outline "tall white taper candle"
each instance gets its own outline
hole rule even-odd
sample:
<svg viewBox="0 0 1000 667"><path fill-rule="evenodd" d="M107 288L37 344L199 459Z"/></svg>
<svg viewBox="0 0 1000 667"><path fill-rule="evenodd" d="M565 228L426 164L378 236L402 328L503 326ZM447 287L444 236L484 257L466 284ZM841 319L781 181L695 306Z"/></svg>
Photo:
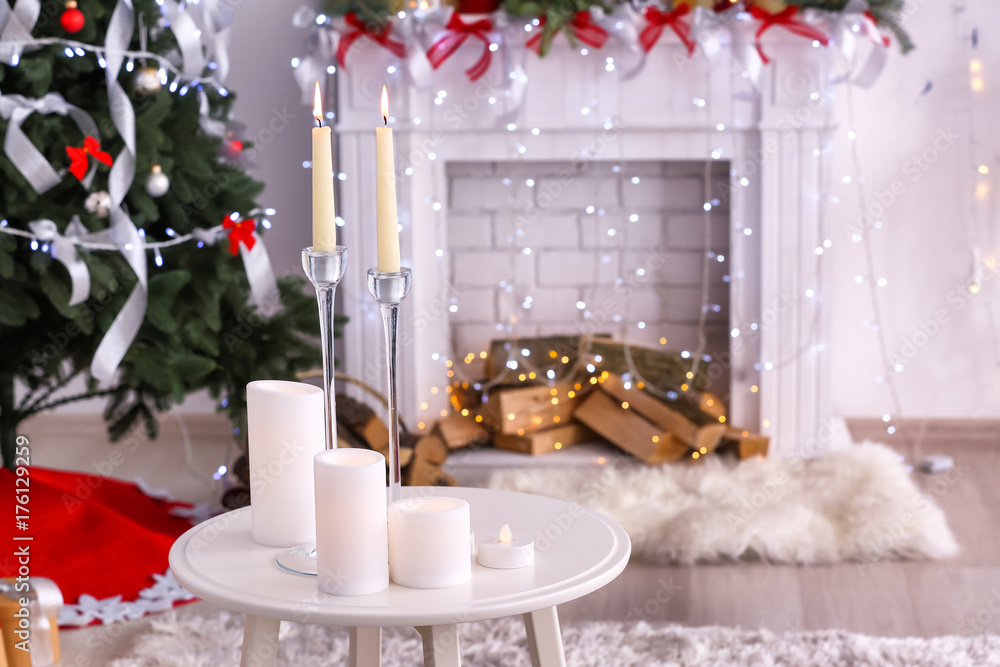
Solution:
<svg viewBox="0 0 1000 667"><path fill-rule="evenodd" d="M378 243L378 267L381 272L400 272L400 255L395 177L393 141L392 130L387 127L388 111L387 89L383 86L381 103L384 126L376 128L376 150L377 235Z"/></svg>
<svg viewBox="0 0 1000 667"><path fill-rule="evenodd" d="M312 215L313 249L317 251L333 251L337 244L336 221L332 160L331 128L322 124L323 113L319 82L316 82L313 113L318 125L312 131Z"/></svg>

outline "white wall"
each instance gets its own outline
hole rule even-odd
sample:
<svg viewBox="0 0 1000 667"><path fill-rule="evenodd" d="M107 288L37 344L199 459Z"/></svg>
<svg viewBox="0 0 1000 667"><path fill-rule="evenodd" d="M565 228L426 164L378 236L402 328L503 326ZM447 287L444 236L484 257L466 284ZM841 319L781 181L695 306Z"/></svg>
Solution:
<svg viewBox="0 0 1000 667"><path fill-rule="evenodd" d="M237 96L233 117L247 126L247 137L256 143L256 158L250 174L266 183L266 189L259 199L262 205L275 208L277 213L272 220L274 226L266 236L267 248L277 274L301 273L300 250L311 243L311 183L308 171L302 168L303 161L310 159L310 131L313 121L310 109L300 104L300 91L293 77L290 59L303 55L306 32L292 27L292 15L301 3L293 0L253 0L253 2L233 3L236 7L230 49L231 67L227 85ZM271 129L283 126L285 116L290 116L286 127L274 133L270 142Z"/></svg>
<svg viewBox="0 0 1000 667"><path fill-rule="evenodd" d="M1000 4L973 1L963 16L949 3L923 1L922 7L913 1L906 27L919 47L905 57L895 53L874 89L853 91L858 153L869 201L877 194L890 203L881 217L883 228L871 231L877 278L886 278L887 286L878 289L888 349L903 358L904 370L894 374L904 416L997 416L1000 412L1000 346L999 280L988 280L975 298L964 287L973 267L973 210L986 211L979 223L983 252L995 256L997 251L996 195L1000 139L995 124L1000 76ZM828 294L834 305L832 335L829 343L835 412L848 416L894 414L886 384L875 384L882 371L875 330L861 321L873 319L866 283L857 285L854 277L866 274L863 243L852 243L846 229L858 221L858 184L841 182L845 175L853 176L847 90L837 89L842 124L835 146L833 194L842 200L831 207L832 273ZM983 92L971 94L970 56L982 62ZM993 190L985 200L977 200L973 189L984 182ZM979 48L972 56L970 35L973 25L979 28ZM973 150L970 141L970 120L975 120L979 146ZM992 171L987 177L974 172L977 164L987 164ZM885 195L894 185L901 194L892 201ZM912 159L926 153L925 171ZM934 324L935 313L944 324ZM922 94L929 82L933 89Z"/></svg>

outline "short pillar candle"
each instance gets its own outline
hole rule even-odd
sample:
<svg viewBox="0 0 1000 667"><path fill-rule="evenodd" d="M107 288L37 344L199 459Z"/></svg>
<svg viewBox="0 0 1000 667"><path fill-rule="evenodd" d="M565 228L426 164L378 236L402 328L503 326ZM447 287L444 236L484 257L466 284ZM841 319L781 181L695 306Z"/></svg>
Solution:
<svg viewBox="0 0 1000 667"><path fill-rule="evenodd" d="M389 544L389 560L391 580L401 586L424 589L449 587L469 581L471 577L471 548L470 541L471 521L469 504L461 499L434 496L406 498L392 503L388 510Z"/></svg>
<svg viewBox="0 0 1000 667"><path fill-rule="evenodd" d="M318 585L321 592L335 595L354 596L376 593L388 587L389 579L387 521L386 464L384 456L375 451L349 448L322 451L315 456L315 490Z"/></svg>
<svg viewBox="0 0 1000 667"><path fill-rule="evenodd" d="M313 474L313 456L325 448L324 392L319 388L305 383L266 380L250 382L247 387L248 449L252 500L250 510L252 539L259 544L275 547L289 547L313 541L315 537L315 508Z"/></svg>

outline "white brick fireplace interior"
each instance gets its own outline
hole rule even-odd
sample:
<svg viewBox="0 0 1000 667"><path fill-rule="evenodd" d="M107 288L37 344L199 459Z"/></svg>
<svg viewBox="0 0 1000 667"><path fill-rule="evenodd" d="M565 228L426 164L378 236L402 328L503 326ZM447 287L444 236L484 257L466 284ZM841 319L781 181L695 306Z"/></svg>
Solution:
<svg viewBox="0 0 1000 667"><path fill-rule="evenodd" d="M829 414L825 355L810 353L818 341L827 340L828 314L819 298L827 276L818 250L831 232L824 227L824 159L818 159L833 128L829 91L830 53L794 36L769 38L768 49L775 56L754 88L726 44L714 59L687 58L680 43L667 37L640 75L627 82L606 67L607 57L623 64L635 56L612 45L585 57L558 40L547 57L524 56L525 94L519 101L499 58L483 81L470 83L459 67L442 66L429 87L412 86L390 54L372 48L348 64L350 76L337 76L337 140L342 172L360 175L341 183L340 212L347 221L342 238L350 250L350 269L340 289L345 313L353 320L344 343L343 370L384 388L381 323L367 290L363 271L375 263L374 235L367 232L375 223L373 125L380 123L378 94L387 81L395 139L403 264L414 269L413 289L403 308L399 373L401 413L410 424L431 423L447 408L447 370L494 338L580 331L609 334L632 343L695 350L698 314L707 303L708 350L725 371L731 422L772 436L771 453L788 454L814 438ZM708 263L710 291L703 302L701 273L706 251L723 256ZM628 299L610 299L619 280L629 280ZM720 204L707 214L701 207L715 199Z"/></svg>
<svg viewBox="0 0 1000 667"><path fill-rule="evenodd" d="M447 166L448 188L447 235L451 264L447 280L454 290L450 305L451 355L464 378L482 379L484 362L480 355L493 339L556 335L603 334L632 343L695 352L700 348L710 359L729 348L728 201L720 197L729 181L728 162L539 162L453 162ZM720 395L729 394L728 372L713 378L711 390ZM699 341L699 322L704 306L706 342ZM708 292L704 293L702 276L706 262ZM705 211L706 192L712 209ZM710 181L706 190L706 167Z"/></svg>

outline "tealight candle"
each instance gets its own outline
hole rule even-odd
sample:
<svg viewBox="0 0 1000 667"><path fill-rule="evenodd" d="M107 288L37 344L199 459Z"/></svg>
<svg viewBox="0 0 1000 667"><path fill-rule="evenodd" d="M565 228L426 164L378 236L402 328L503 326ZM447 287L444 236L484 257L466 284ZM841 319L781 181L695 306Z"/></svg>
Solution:
<svg viewBox="0 0 1000 667"><path fill-rule="evenodd" d="M453 586L469 581L471 577L471 529L470 506L466 501L456 498L432 496L407 498L392 503L388 508L389 560L390 580L396 584L412 588L426 589Z"/></svg>
<svg viewBox="0 0 1000 667"><path fill-rule="evenodd" d="M512 535L509 525L505 524L502 528L498 539L481 541L478 543L477 558L478 563L483 566L496 569L513 569L527 566L534 563L534 548L532 538L521 535Z"/></svg>

